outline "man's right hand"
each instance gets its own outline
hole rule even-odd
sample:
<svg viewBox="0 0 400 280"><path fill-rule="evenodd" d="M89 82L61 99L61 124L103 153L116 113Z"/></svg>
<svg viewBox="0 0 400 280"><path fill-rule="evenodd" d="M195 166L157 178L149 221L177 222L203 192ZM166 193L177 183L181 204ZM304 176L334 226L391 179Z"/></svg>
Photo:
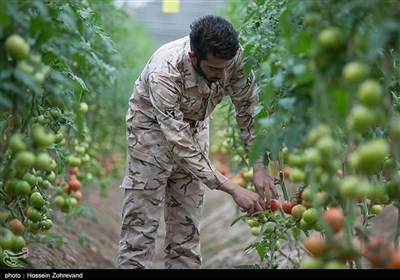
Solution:
<svg viewBox="0 0 400 280"><path fill-rule="evenodd" d="M266 210L266 203L259 194L250 191L237 185L231 181L227 181L218 188L218 189L230 194L233 198L236 204L240 207L242 212L246 212L250 216L257 212L260 212Z"/></svg>

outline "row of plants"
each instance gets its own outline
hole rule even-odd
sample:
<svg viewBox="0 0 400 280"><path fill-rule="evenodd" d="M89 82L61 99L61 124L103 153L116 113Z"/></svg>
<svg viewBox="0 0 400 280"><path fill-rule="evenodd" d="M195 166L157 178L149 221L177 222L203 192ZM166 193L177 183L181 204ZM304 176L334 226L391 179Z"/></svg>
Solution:
<svg viewBox="0 0 400 280"><path fill-rule="evenodd" d="M398 212L400 205L400 71L398 64L400 57L400 7L396 1L277 1L253 0L234 3L228 13L237 24L244 51L246 71L253 70L257 78L259 102L256 112L258 135L246 158L240 145L240 135L231 116L232 126L220 134L218 145L213 151L227 154L236 174L231 176L241 186L253 190L251 164L263 154L268 158L270 171L276 178L276 186L282 190L280 201L273 201L271 209L253 217L239 216L233 223L244 221L250 225L251 233L260 237L260 241L249 245L246 249L257 250L261 261L267 261L267 268L277 268L277 255L284 256L290 266L296 268L363 268L362 259L367 260L371 266L379 268L400 268L400 216ZM370 229L375 217L388 205L397 209L394 220L389 222L396 225L390 236L373 234ZM244 14L240 19L235 16Z"/></svg>
<svg viewBox="0 0 400 280"><path fill-rule="evenodd" d="M41 240L50 233L57 211L73 216L86 211L78 204L84 192L83 188L100 185L100 195L107 195L112 179L120 176L124 165L125 145L125 116L128 100L134 80L144 63L143 59L153 46L144 29L121 9L117 9L111 1L68 0L64 1L2 1L0 15L0 136L0 266L15 266L18 259L10 260L10 256L18 255L30 242Z"/></svg>

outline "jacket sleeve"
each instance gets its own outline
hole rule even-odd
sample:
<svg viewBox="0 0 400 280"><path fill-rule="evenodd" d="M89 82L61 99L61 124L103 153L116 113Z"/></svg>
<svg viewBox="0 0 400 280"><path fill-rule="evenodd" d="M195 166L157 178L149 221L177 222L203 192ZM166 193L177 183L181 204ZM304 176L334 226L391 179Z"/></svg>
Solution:
<svg viewBox="0 0 400 280"><path fill-rule="evenodd" d="M258 98L254 91L255 85L254 78L254 74L251 70L247 76L244 75L243 69L243 65L241 56L242 54L242 50L240 50L235 58L235 68L232 75L229 94L234 105L236 113L236 118L237 124L241 132L243 139L245 147L249 147L254 139L255 137L255 132L254 109L257 104Z"/></svg>
<svg viewBox="0 0 400 280"><path fill-rule="evenodd" d="M166 139L169 143L174 154L177 158L175 159L178 164L193 174L197 178L202 181L205 185L211 189L217 188L228 180L228 179L219 172L212 164L208 158L194 142L191 129L189 123L183 121L183 114L180 109L179 103L180 99L180 86L170 78L160 73L151 73L148 78L150 82L149 87L150 101L154 109L154 114Z"/></svg>

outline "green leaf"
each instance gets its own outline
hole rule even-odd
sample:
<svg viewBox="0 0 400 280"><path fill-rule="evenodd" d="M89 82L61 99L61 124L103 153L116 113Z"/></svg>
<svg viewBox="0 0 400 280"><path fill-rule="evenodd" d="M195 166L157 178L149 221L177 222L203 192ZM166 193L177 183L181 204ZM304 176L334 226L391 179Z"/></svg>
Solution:
<svg viewBox="0 0 400 280"><path fill-rule="evenodd" d="M116 52L116 50L112 41L108 35L102 31L99 27L95 26L94 29L94 30L100 37L107 48L108 51Z"/></svg>
<svg viewBox="0 0 400 280"><path fill-rule="evenodd" d="M264 260L267 250L266 246L265 246L262 244L257 244L256 247L256 251L257 251L259 256L262 262Z"/></svg>
<svg viewBox="0 0 400 280"><path fill-rule="evenodd" d="M295 147L296 147L299 142L304 134L303 129L304 131L304 125L300 125L296 123L297 124L292 124L289 126L285 128L284 133L284 140L283 140L285 144L290 150Z"/></svg>
<svg viewBox="0 0 400 280"><path fill-rule="evenodd" d="M6 9L2 9L4 8L0 9L0 28L3 29L3 27L7 26L9 23L9 17L7 13Z"/></svg>
<svg viewBox="0 0 400 280"><path fill-rule="evenodd" d="M0 93L0 108L2 111L8 109L12 108L12 102L10 98L9 100L9 97L5 95L1 92Z"/></svg>
<svg viewBox="0 0 400 280"><path fill-rule="evenodd" d="M294 112L295 110L296 97L286 97L288 98L283 98L278 101L279 106L289 111L290 112Z"/></svg>
<svg viewBox="0 0 400 280"><path fill-rule="evenodd" d="M350 98L349 93L339 89L334 89L332 93L333 97L333 107L335 111L338 115L340 118L345 119L348 113Z"/></svg>
<svg viewBox="0 0 400 280"><path fill-rule="evenodd" d="M262 155L265 155L265 151L268 150L269 146L270 143L267 142L264 134L259 134L261 135L256 136L250 148L248 158L249 156L249 165L252 166L258 160L259 160Z"/></svg>
<svg viewBox="0 0 400 280"><path fill-rule="evenodd" d="M14 73L14 77L19 81L30 88L31 89L37 94L41 94L42 93L42 89L34 79L33 76L24 72L19 70L20 69L15 69Z"/></svg>
<svg viewBox="0 0 400 280"><path fill-rule="evenodd" d="M47 6L41 1L33 1L32 4L35 8L36 7L39 12L39 13L41 20L45 22L49 20L49 16Z"/></svg>
<svg viewBox="0 0 400 280"><path fill-rule="evenodd" d="M71 72L68 71L64 73L66 74L79 84L81 87L83 89L87 91L88 91L88 89L85 83L82 78L78 77L78 76Z"/></svg>
<svg viewBox="0 0 400 280"><path fill-rule="evenodd" d="M242 221L248 216L244 215L242 216L236 217L232 222L230 226L231 227L237 223L237 222Z"/></svg>
<svg viewBox="0 0 400 280"><path fill-rule="evenodd" d="M292 233L295 240L299 240L301 234L301 230L297 227L292 227Z"/></svg>
<svg viewBox="0 0 400 280"><path fill-rule="evenodd" d="M88 242L86 236L85 237L84 233L80 232L78 235L79 243L82 247L86 247L88 244Z"/></svg>

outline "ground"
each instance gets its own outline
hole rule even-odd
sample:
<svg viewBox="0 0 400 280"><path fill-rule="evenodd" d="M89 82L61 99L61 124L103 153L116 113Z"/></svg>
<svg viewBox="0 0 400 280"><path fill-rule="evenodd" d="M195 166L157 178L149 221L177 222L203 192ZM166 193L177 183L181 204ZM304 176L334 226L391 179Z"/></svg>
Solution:
<svg viewBox="0 0 400 280"><path fill-rule="evenodd" d="M58 213L52 233L53 242L29 244L29 251L28 264L24 267L39 269L88 269L92 268L101 269L113 269L115 264L117 246L120 230L120 217L122 197L122 190L117 187L123 179L117 179L111 184L108 197L100 197L100 191L95 187L84 187L84 195L80 203L86 209L91 209L87 213L92 213L92 218L84 215L75 218L68 224L63 223L64 215ZM264 267L255 251L245 252L244 248L258 239L250 234L248 225L243 222L230 226L235 217L239 214L231 197L223 192L207 190L205 200L203 219L201 225L201 239L203 258L203 268L216 269L228 269L247 264L257 264ZM397 220L394 206L386 207L382 214L375 218L372 228L373 233L389 235L393 232ZM162 240L164 233L164 225L160 224L159 237L156 243L156 253L154 268L163 269ZM289 263L283 259L279 263L278 268L291 268ZM299 248L292 248L293 252L298 253Z"/></svg>

